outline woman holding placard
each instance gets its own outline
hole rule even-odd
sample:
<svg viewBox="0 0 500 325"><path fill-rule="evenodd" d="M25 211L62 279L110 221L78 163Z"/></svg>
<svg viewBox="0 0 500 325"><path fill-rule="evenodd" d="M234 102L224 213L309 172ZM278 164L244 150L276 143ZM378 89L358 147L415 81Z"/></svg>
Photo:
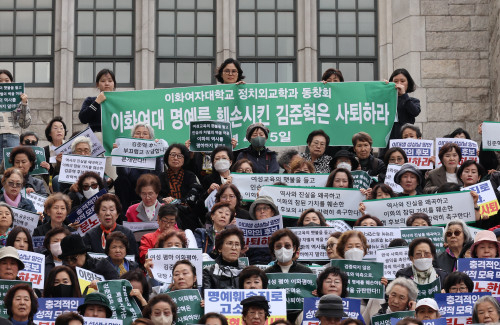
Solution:
<svg viewBox="0 0 500 325"><path fill-rule="evenodd" d="M46 195L47 193L47 186L43 180L33 177L30 173L35 169L36 165L37 158L35 153L33 149L29 146L18 146L13 149L9 157L9 161L11 165L21 170L25 179L25 189L27 193L34 193Z"/></svg>
<svg viewBox="0 0 500 325"><path fill-rule="evenodd" d="M442 166L428 173L424 189L424 193L432 193L436 192L437 188L442 185L446 183L456 183L462 186L462 181L458 178L456 173L462 157L461 149L457 144L453 143L445 143L439 151L438 156L442 164Z"/></svg>
<svg viewBox="0 0 500 325"><path fill-rule="evenodd" d="M4 202L13 207L18 208L36 213L36 209L31 201L21 196L21 191L24 187L25 181L22 171L14 167L11 167L6 170L3 175L2 179L3 193L0 197L0 202Z"/></svg>

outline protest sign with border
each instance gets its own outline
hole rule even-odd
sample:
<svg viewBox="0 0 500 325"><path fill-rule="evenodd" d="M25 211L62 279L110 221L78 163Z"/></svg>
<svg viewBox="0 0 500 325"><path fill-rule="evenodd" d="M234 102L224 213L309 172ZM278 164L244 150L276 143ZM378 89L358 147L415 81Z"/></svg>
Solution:
<svg viewBox="0 0 500 325"><path fill-rule="evenodd" d="M500 151L500 122L486 121L482 123L482 144L483 150L488 151Z"/></svg>
<svg viewBox="0 0 500 325"><path fill-rule="evenodd" d="M201 307L201 303L202 299L200 293L197 289L185 289L183 290L177 290L168 292L168 294L177 305L177 320L175 324L179 325L198 324L200 319L204 314L203 308Z"/></svg>
<svg viewBox="0 0 500 325"><path fill-rule="evenodd" d="M24 263L24 269L18 271L18 278L24 281L31 282L33 287L37 289L43 289L45 281L45 255L33 252L21 250L18 250L20 260Z"/></svg>
<svg viewBox="0 0 500 325"><path fill-rule="evenodd" d="M33 192L31 193L27 193L24 195L25 197L26 198L32 202L37 212L44 212L44 205L45 201L47 198L47 196L40 194L35 193L37 192Z"/></svg>
<svg viewBox="0 0 500 325"><path fill-rule="evenodd" d="M40 325L55 325L55 319L60 315L67 312L77 312L78 306L84 303L84 298L77 298L68 297L64 298L38 298L38 310L34 316L33 323Z"/></svg>
<svg viewBox="0 0 500 325"><path fill-rule="evenodd" d="M443 145L447 143L456 143L461 149L462 154L462 158L458 165L459 166L464 162L468 160L473 160L479 163L479 159L478 155L479 149L477 142L468 139L458 138L435 138L436 143L435 164L435 168L441 167L442 164L439 158L438 154Z"/></svg>
<svg viewBox="0 0 500 325"><path fill-rule="evenodd" d="M496 258L459 258L457 261L457 271L466 273L474 283L474 288L473 292L490 292L495 297L500 297L500 259Z"/></svg>
<svg viewBox="0 0 500 325"><path fill-rule="evenodd" d="M372 317L371 322L372 325L391 325L391 318L395 318L399 320L408 317L414 317L415 315L415 311L401 311L399 312L387 313L387 314L375 316Z"/></svg>
<svg viewBox="0 0 500 325"><path fill-rule="evenodd" d="M261 188L263 186L268 185L272 185L277 182L281 182L289 185L307 187L324 187L327 181L329 174L266 174L244 173L231 173L232 179L232 184L236 185L242 196L242 201L254 201L257 197L257 193Z"/></svg>
<svg viewBox="0 0 500 325"><path fill-rule="evenodd" d="M105 150L102 144L92 131L90 127L87 127L86 129L71 137L70 139L60 146L54 149L55 154L63 153L63 155L67 155L71 154L71 146L74 140L75 139L80 136L85 136L89 138L92 143L92 150L91 157L97 157L106 151ZM55 156L51 158L50 163L56 163Z"/></svg>
<svg viewBox="0 0 500 325"><path fill-rule="evenodd" d="M28 173L31 175L37 175L48 174L48 170L40 166L41 163L46 161L45 153L44 148L36 146L25 146L32 149L36 156L36 159L35 166L33 170ZM11 152L14 148L15 147L11 147L9 148L3 148L3 158L4 166L5 170L13 166L10 162L9 160Z"/></svg>
<svg viewBox="0 0 500 325"><path fill-rule="evenodd" d="M315 316L318 306L320 298L316 297L304 297L303 318L302 325L319 325L319 320ZM364 320L361 313L361 299L342 298L344 311L348 316L347 318L357 319L362 321L364 324ZM346 317L342 318L345 319Z"/></svg>
<svg viewBox="0 0 500 325"><path fill-rule="evenodd" d="M420 169L424 170L433 169L433 165L431 159L433 157L434 141L432 140L414 139L409 138L405 139L391 139L389 145L390 148L395 147L400 147L406 153L409 163L413 163Z"/></svg>
<svg viewBox="0 0 500 325"><path fill-rule="evenodd" d="M392 190L396 193L402 193L403 189L400 185L395 183L394 178L396 173L401 169L401 165L393 164L389 164L387 167L385 181L384 179L384 184L390 186Z"/></svg>
<svg viewBox="0 0 500 325"><path fill-rule="evenodd" d="M141 310L130 294L130 293L133 288L131 284L128 280L112 280L108 281L101 281L97 283L98 291L106 295L110 303L110 307L113 313L112 318L122 320L124 325L130 325L136 319L142 317Z"/></svg>
<svg viewBox="0 0 500 325"><path fill-rule="evenodd" d="M351 171L351 176L353 177L354 181L353 188L358 189L367 189L369 188L371 183L372 183L372 178L366 171L358 170L354 170L356 171Z"/></svg>
<svg viewBox="0 0 500 325"><path fill-rule="evenodd" d="M483 215L492 216L497 214L500 208L497 198L490 180L486 180L488 181L481 182L474 185L462 188L461 190L468 190L475 191L479 196L477 203L480 209L480 214Z"/></svg>
<svg viewBox="0 0 500 325"><path fill-rule="evenodd" d="M151 222L130 222L124 221L122 225L133 232L139 231L148 230L156 231L159 227L158 222L155 221Z"/></svg>
<svg viewBox="0 0 500 325"><path fill-rule="evenodd" d="M316 275L311 273L267 273L268 281L268 289L286 289L287 310L301 310L303 307L303 299L306 297L314 297L311 292L316 289Z"/></svg>
<svg viewBox="0 0 500 325"><path fill-rule="evenodd" d="M111 157L111 162L112 166L121 167L135 168L140 169L145 169L152 170L156 169L156 165L157 159L155 158L137 158L121 157L113 156L115 157Z"/></svg>
<svg viewBox="0 0 500 325"><path fill-rule="evenodd" d="M118 146L112 150L111 155L115 157L142 158L153 158L162 157L168 148L168 144L165 140L161 139L156 140L152 139L128 138L121 137L116 139L115 144Z"/></svg>
<svg viewBox="0 0 500 325"><path fill-rule="evenodd" d="M437 253L445 251L444 244L444 227L438 227L432 226L428 227L424 226L420 226L418 227L404 227L400 228L401 232L401 238L407 241L407 243L411 243L415 238L424 237L429 238L433 243L436 247Z"/></svg>
<svg viewBox="0 0 500 325"><path fill-rule="evenodd" d="M290 227L288 228L296 234L300 241L300 254L298 260L301 261L314 261L329 260L325 247L328 239L332 233L333 233L339 230L333 227Z"/></svg>
<svg viewBox="0 0 500 325"><path fill-rule="evenodd" d="M252 248L259 247L268 247L269 243L270 236L276 231L283 228L283 222L282 217L279 215L273 217L260 220L249 220L236 218L236 225L239 229L243 231L244 236L245 240L245 244Z"/></svg>
<svg viewBox="0 0 500 325"><path fill-rule="evenodd" d="M423 325L447 325L447 319L445 318L437 318L439 319L426 320L422 320Z"/></svg>
<svg viewBox="0 0 500 325"><path fill-rule="evenodd" d="M32 234L34 230L38 225L38 222L40 218L40 216L36 213L13 207L11 207L12 210L14 215L13 218L13 225L15 226L19 226L27 228Z"/></svg>
<svg viewBox="0 0 500 325"><path fill-rule="evenodd" d="M106 161L106 158L102 157L95 157L76 155L63 155L61 165L59 177L59 182L64 183L75 184L78 180L79 176L85 172L90 171L96 172L100 177L104 179L104 173Z"/></svg>
<svg viewBox="0 0 500 325"><path fill-rule="evenodd" d="M202 286L203 275L202 274L202 250L197 248L153 248L148 250L148 258L151 258L153 262L153 266L151 270L155 279L158 281L169 284L172 282L172 273L174 264L179 260L187 259L196 267L197 286Z"/></svg>
<svg viewBox="0 0 500 325"><path fill-rule="evenodd" d="M208 266L213 265L215 264L215 260L206 260L202 262L202 267L203 269ZM239 257L238 259L239 263L241 263L246 266L249 266L249 261L248 257ZM268 266L266 265L262 268L263 270L267 269Z"/></svg>
<svg viewBox="0 0 500 325"><path fill-rule="evenodd" d="M39 251L37 250L41 247L43 247L43 243L45 238L45 236L32 236L32 239L34 251Z"/></svg>
<svg viewBox="0 0 500 325"><path fill-rule="evenodd" d="M31 288L33 283L29 282L16 280L0 280L0 317L5 318L9 318L9 316L7 313L7 309L5 308L4 299L7 292L11 287L17 284L23 283L24 284L28 284Z"/></svg>
<svg viewBox="0 0 500 325"><path fill-rule="evenodd" d="M472 324L472 319L473 307L476 301L482 297L488 295L492 294L487 292L478 293L474 292L475 293L435 293L434 298L438 305L441 317L445 317L449 324Z"/></svg>
<svg viewBox="0 0 500 325"><path fill-rule="evenodd" d="M393 247L381 249L376 250L376 262L383 263L384 267L384 275L388 280L392 280L396 278L396 273L400 270L407 267L413 265L408 256L408 249L410 249L406 246L404 247Z"/></svg>
<svg viewBox="0 0 500 325"><path fill-rule="evenodd" d="M102 253L98 253L88 252L89 255L94 258L101 259L106 259L108 256L106 254ZM135 255L126 255L125 258L126 259L129 261L135 262Z"/></svg>
<svg viewBox="0 0 500 325"><path fill-rule="evenodd" d="M260 196L266 195L272 197L282 217L299 218L304 209L314 208L322 213L326 218L356 221L361 215L358 209L359 205L365 197L358 189L346 188L335 188L317 187L313 188L293 186L263 186L260 192Z"/></svg>
<svg viewBox="0 0 500 325"><path fill-rule="evenodd" d="M270 307L269 311L270 316L267 320L266 325L270 324L276 320L281 319L286 319L287 312L286 303L286 289L272 289L268 288L263 290L245 289L208 289L204 290L205 313L214 312L222 314L228 319L228 323L232 325L243 325L242 318L242 306L240 302L248 297L257 296L264 296L268 302Z"/></svg>
<svg viewBox="0 0 500 325"><path fill-rule="evenodd" d="M76 273L79 283L82 294L84 293L87 288L93 280L97 280L98 282L103 281L105 281L104 277L101 275L79 267L76 267ZM95 291L94 289L90 288L88 288L87 294Z"/></svg>
<svg viewBox="0 0 500 325"><path fill-rule="evenodd" d="M18 106L21 101L20 95L24 93L24 87L25 87L24 83L0 83L0 112L10 112L16 110Z"/></svg>
<svg viewBox="0 0 500 325"><path fill-rule="evenodd" d="M86 201L75 211L68 215L67 219L72 223L79 222L80 226L78 229L78 233L82 236L93 228L99 225L100 221L95 213L94 208L95 203L99 197L107 193L107 189L103 189Z"/></svg>
<svg viewBox="0 0 500 325"><path fill-rule="evenodd" d="M369 298L384 299L385 288L381 282L384 272L383 264L376 262L359 261L349 260L331 260L331 265L337 267L348 275L348 289L349 297L354 298L360 298L367 299Z"/></svg>
<svg viewBox="0 0 500 325"><path fill-rule="evenodd" d="M363 258L369 260L376 258L376 253L378 250L387 248L390 242L394 239L401 237L401 232L400 228L394 227L381 227L377 226L375 227L353 227L354 231L355 230L361 231L367 239L368 245L369 246L368 253Z"/></svg>
<svg viewBox="0 0 500 325"><path fill-rule="evenodd" d="M331 227L335 228L335 231L344 232L350 230L352 230L352 227L342 220L326 219L326 222L329 227Z"/></svg>
<svg viewBox="0 0 500 325"><path fill-rule="evenodd" d="M378 217L386 226L405 226L407 218L414 213L424 213L428 215L433 225L444 225L453 220L460 219L467 223L475 221L475 212L473 199L468 190L461 192L454 192L401 197L363 201L366 208L365 213Z"/></svg>
<svg viewBox="0 0 500 325"><path fill-rule="evenodd" d="M397 105L397 93L393 83L376 82L312 83L283 83L203 86L193 87L114 92L105 92L106 98L102 105L101 114L102 125L110 126L103 129L104 146L109 154L115 138L128 135L134 124L144 121L152 126L157 138L166 139L169 143L178 142L183 143L189 136L189 122L212 120L231 122L232 136L238 141L237 149L247 147L246 128L253 123L258 122L273 126L267 141L267 146L289 146L302 145L310 130L324 128L331 138L331 145L352 145L352 136L356 133L362 131L369 133L373 139L373 147L386 147L388 136L395 120Z"/></svg>
<svg viewBox="0 0 500 325"><path fill-rule="evenodd" d="M418 300L425 298L434 298L434 294L436 293L440 293L441 291L441 281L439 277L437 277L433 282L426 284L417 284L418 292Z"/></svg>
<svg viewBox="0 0 500 325"><path fill-rule="evenodd" d="M123 321L119 319L104 318L84 317L84 324L82 325L123 325ZM39 325L43 325L45 324L41 324Z"/></svg>
<svg viewBox="0 0 500 325"><path fill-rule="evenodd" d="M231 122L213 121L204 120L202 121L191 121L189 124L190 132L189 130L190 145L189 150L192 152L211 152L217 147L223 145L232 148L231 141Z"/></svg>

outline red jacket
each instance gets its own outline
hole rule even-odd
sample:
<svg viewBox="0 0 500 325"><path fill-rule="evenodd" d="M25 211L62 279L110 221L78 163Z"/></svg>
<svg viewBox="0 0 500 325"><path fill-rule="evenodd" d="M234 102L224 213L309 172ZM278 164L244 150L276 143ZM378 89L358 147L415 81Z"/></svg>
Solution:
<svg viewBox="0 0 500 325"><path fill-rule="evenodd" d="M158 237L161 233L160 229L158 229L154 232L143 235L140 242L139 253L140 260L141 264L144 264L147 253L149 249L154 248L157 241Z"/></svg>

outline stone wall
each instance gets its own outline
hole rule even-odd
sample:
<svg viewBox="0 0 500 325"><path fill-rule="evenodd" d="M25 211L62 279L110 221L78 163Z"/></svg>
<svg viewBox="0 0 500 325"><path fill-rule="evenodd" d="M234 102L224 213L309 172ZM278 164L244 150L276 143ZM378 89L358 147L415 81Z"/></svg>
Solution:
<svg viewBox="0 0 500 325"><path fill-rule="evenodd" d="M491 119L495 121L500 121L500 49L500 0L493 0L490 2L489 15L490 13L489 26L490 33L489 60L490 69L491 91L492 114Z"/></svg>

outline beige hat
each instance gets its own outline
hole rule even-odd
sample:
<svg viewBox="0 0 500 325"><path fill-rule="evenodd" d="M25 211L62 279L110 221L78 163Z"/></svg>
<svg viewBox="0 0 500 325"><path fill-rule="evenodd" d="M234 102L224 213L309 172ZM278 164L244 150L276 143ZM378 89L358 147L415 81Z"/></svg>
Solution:
<svg viewBox="0 0 500 325"><path fill-rule="evenodd" d="M18 252L16 248L10 246L7 246L0 248L0 260L1 260L5 258L12 258L16 260L19 266L19 270L21 270L25 268L24 263L20 260Z"/></svg>

